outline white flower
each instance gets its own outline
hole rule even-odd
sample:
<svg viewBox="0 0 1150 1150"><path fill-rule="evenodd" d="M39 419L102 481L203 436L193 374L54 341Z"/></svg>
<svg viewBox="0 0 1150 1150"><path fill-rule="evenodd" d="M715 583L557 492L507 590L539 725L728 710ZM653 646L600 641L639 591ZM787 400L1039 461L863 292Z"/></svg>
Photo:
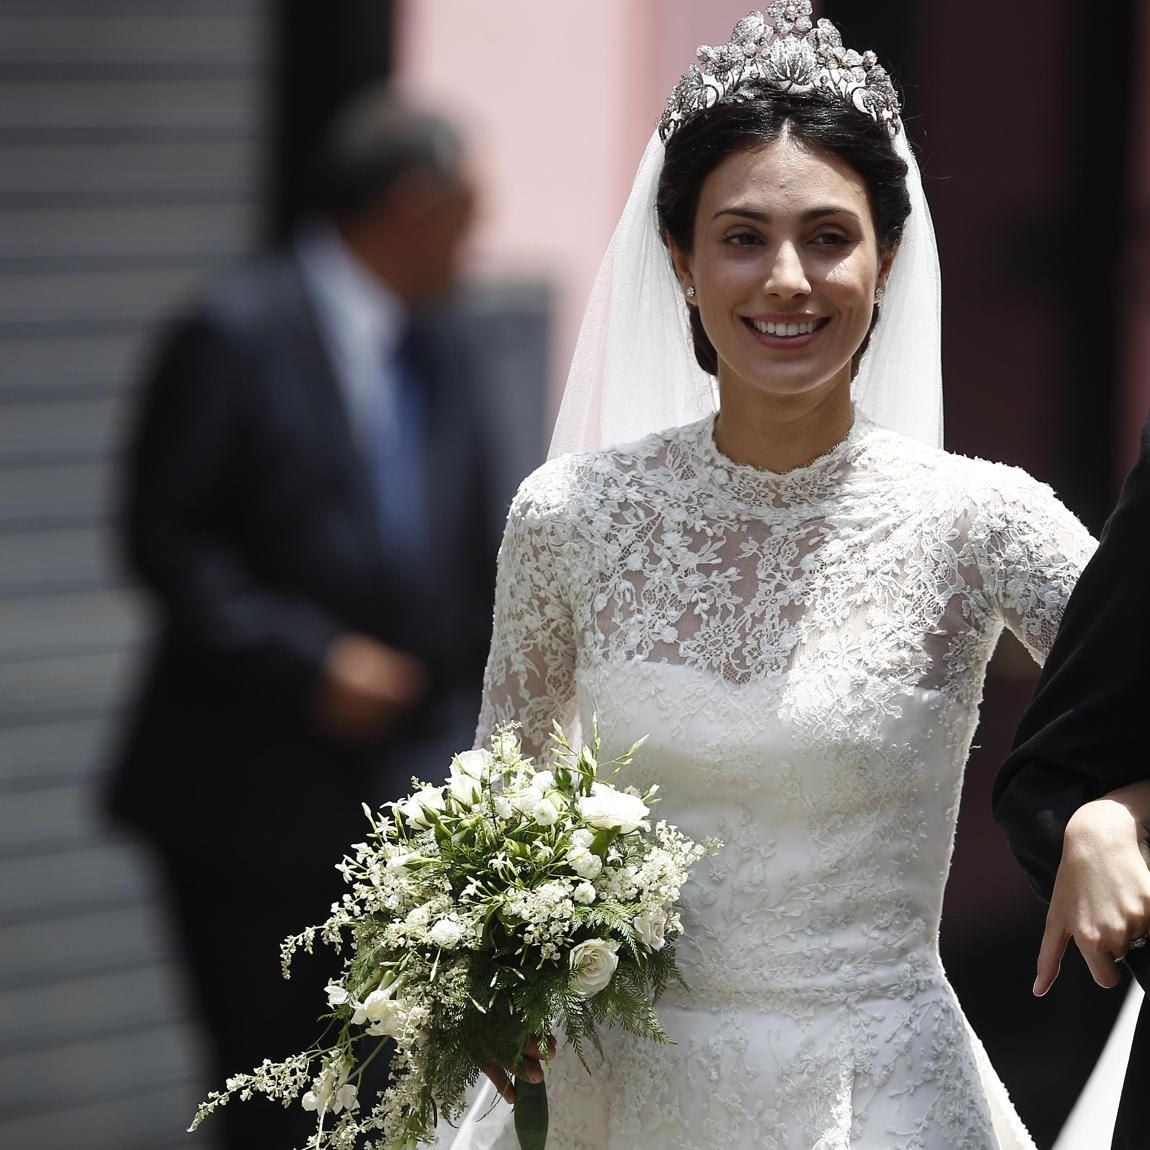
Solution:
<svg viewBox="0 0 1150 1150"><path fill-rule="evenodd" d="M639 797L622 793L604 784L592 783L592 794L578 799L579 812L590 825L602 830L616 829L625 834L647 825L644 821L649 810Z"/></svg>
<svg viewBox="0 0 1150 1150"><path fill-rule="evenodd" d="M346 988L339 984L334 982L329 982L325 989L326 989L329 1007L334 1008L344 1004L350 1000L350 995Z"/></svg>
<svg viewBox="0 0 1150 1150"><path fill-rule="evenodd" d="M367 1028L368 1035L393 1037L397 1036L400 1028L400 1005L394 997L394 986L386 988L378 988L370 993L357 1011L352 1021L369 1021L372 1025Z"/></svg>
<svg viewBox="0 0 1150 1150"><path fill-rule="evenodd" d="M532 811L544 798L543 792L532 785L524 789L513 792L507 797L512 807L521 814L529 815Z"/></svg>
<svg viewBox="0 0 1150 1150"><path fill-rule="evenodd" d="M665 909L657 908L649 912L636 916L632 922L636 935L641 942L653 951L661 950L665 943L665 928L667 924L667 915Z"/></svg>
<svg viewBox="0 0 1150 1150"><path fill-rule="evenodd" d="M515 764L520 758L521 749L519 741L512 731L504 731L497 734L492 741L492 754L502 762L511 765Z"/></svg>
<svg viewBox="0 0 1150 1150"><path fill-rule="evenodd" d="M356 1084L345 1083L336 1091L335 1098L334 1112L339 1113L341 1108L345 1108L350 1111L358 1108L358 1100L357 1096L358 1088Z"/></svg>
<svg viewBox="0 0 1150 1150"><path fill-rule="evenodd" d="M476 779L485 779L489 776L493 760L491 754L488 750L480 748L462 752L454 756L453 763L458 765L461 771Z"/></svg>
<svg viewBox="0 0 1150 1150"><path fill-rule="evenodd" d="M552 772L548 770L536 771L532 781L532 786L545 791L554 786L554 776Z"/></svg>
<svg viewBox="0 0 1150 1150"><path fill-rule="evenodd" d="M478 801L482 793L482 784L490 775L491 756L488 751L480 749L464 752L453 757L450 767L449 793L459 802L469 806Z"/></svg>
<svg viewBox="0 0 1150 1150"><path fill-rule="evenodd" d="M430 921L430 916L431 912L426 904L412 908L405 917L404 922L407 927L417 931L426 929Z"/></svg>
<svg viewBox="0 0 1150 1150"><path fill-rule="evenodd" d="M458 945L464 934L458 921L450 917L440 919L432 926L429 936L431 940L435 945L445 949L452 949Z"/></svg>
<svg viewBox="0 0 1150 1150"><path fill-rule="evenodd" d="M427 812L439 813L445 811L445 801L442 787L423 787L412 796L396 804L397 808L412 825L423 830L431 826L431 821L427 816Z"/></svg>
<svg viewBox="0 0 1150 1150"><path fill-rule="evenodd" d="M572 975L572 985L579 992L589 998L603 990L609 983L618 965L618 942L595 939L582 942L571 950L569 957L569 964Z"/></svg>
<svg viewBox="0 0 1150 1150"><path fill-rule="evenodd" d="M593 844L595 838L594 833L584 828L579 828L572 832L571 837L572 843L576 846L588 848Z"/></svg>
<svg viewBox="0 0 1150 1150"><path fill-rule="evenodd" d="M356 1086L346 1082L349 1067L346 1063L339 1062L328 1065L313 1082L312 1089L304 1094L300 1102L304 1109L324 1114L329 1110L337 1114L343 1109L354 1110L358 1105Z"/></svg>
<svg viewBox="0 0 1150 1150"><path fill-rule="evenodd" d="M509 820L515 815L515 809L509 800L504 796L500 794L493 797L493 804L496 815L502 820Z"/></svg>
<svg viewBox="0 0 1150 1150"><path fill-rule="evenodd" d="M386 865L386 869L390 871L400 870L404 870L412 859L417 857L417 852L411 851L400 851L387 858Z"/></svg>
<svg viewBox="0 0 1150 1150"><path fill-rule="evenodd" d="M548 797L544 797L531 809L531 816L535 822L541 826L546 827L553 825L559 817L559 813L554 803Z"/></svg>
<svg viewBox="0 0 1150 1150"><path fill-rule="evenodd" d="M585 905L589 905L595 901L596 893L594 886L590 882L584 881L577 885L573 893L574 900L579 903Z"/></svg>
<svg viewBox="0 0 1150 1150"><path fill-rule="evenodd" d="M579 877L590 881L595 879L602 870L603 863L599 857L582 846L577 846L568 851L567 862Z"/></svg>

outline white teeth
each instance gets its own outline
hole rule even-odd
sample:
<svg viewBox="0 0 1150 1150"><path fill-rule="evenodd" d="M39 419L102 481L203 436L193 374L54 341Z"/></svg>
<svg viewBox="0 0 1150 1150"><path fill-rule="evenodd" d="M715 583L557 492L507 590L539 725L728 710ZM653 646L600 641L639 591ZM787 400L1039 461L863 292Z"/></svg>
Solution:
<svg viewBox="0 0 1150 1150"><path fill-rule="evenodd" d="M817 326L817 321L806 321L798 323L776 323L772 321L761 321L753 319L749 321L755 329L761 333L784 337L792 337L813 333Z"/></svg>

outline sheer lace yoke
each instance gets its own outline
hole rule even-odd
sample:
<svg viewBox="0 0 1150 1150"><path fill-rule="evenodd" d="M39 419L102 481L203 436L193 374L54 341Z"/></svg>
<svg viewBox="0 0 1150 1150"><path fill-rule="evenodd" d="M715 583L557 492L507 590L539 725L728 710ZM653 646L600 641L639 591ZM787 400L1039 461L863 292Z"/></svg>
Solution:
<svg viewBox="0 0 1150 1150"><path fill-rule="evenodd" d="M734 461L722 452L715 440L716 415L709 416L697 423L698 432L695 457L700 484L710 484L749 511L799 505L821 501L840 493L845 479L855 462L862 456L875 425L856 409L852 425L847 435L826 452L808 463L784 472L777 472Z"/></svg>

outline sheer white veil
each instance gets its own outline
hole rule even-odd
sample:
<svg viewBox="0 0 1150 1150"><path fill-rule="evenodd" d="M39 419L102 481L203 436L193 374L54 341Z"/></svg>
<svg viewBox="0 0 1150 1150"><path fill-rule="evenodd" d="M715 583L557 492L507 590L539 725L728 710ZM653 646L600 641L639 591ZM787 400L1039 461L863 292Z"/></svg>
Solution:
<svg viewBox="0 0 1150 1150"><path fill-rule="evenodd" d="M582 323L550 447L549 457L630 442L651 432L698 419L717 409L717 385L696 363L681 289L658 231L655 204L664 148L657 131L646 146L632 189L598 273ZM895 138L895 150L907 163L911 211L888 283L879 318L852 386L857 407L877 424L939 447L942 442L940 275L934 231L915 159L902 129Z"/></svg>

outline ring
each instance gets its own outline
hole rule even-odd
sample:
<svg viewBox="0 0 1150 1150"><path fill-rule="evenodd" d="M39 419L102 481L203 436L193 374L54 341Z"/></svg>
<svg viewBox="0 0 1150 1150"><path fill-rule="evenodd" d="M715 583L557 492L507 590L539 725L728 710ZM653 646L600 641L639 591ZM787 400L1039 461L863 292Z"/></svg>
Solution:
<svg viewBox="0 0 1150 1150"><path fill-rule="evenodd" d="M1150 942L1150 936L1141 936L1134 939L1129 942L1129 949L1139 950L1147 946L1148 942Z"/></svg>

